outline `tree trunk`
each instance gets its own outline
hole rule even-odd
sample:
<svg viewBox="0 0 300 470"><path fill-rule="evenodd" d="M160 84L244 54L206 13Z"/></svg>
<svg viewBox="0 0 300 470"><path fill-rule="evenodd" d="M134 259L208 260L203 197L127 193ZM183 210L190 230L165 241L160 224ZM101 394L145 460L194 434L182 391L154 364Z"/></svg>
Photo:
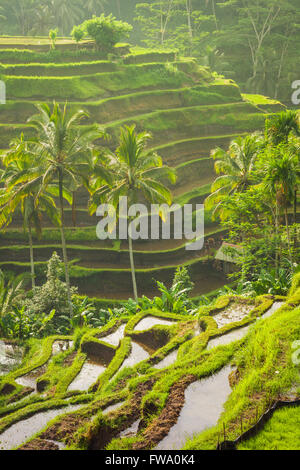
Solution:
<svg viewBox="0 0 300 470"><path fill-rule="evenodd" d="M67 253L65 236L64 225L64 212L63 189L63 177L61 169L59 172L59 194L60 212L61 218L60 227L62 247L64 265L65 267L65 276L67 288L67 291L69 307L70 317L74 316L73 315L73 308L71 296L71 292L69 272Z"/></svg>
<svg viewBox="0 0 300 470"><path fill-rule="evenodd" d="M138 301L137 285L136 280L135 270L134 261L133 251L132 240L130 232L130 228L128 231L129 255L130 255L130 261L131 273L132 277L133 289L134 297L135 301Z"/></svg>
<svg viewBox="0 0 300 470"><path fill-rule="evenodd" d="M294 192L293 212L293 216L294 232L294 241L293 239L294 249L296 253L297 245L297 241L298 243L297 236L297 197L297 187L295 187Z"/></svg>
<svg viewBox="0 0 300 470"><path fill-rule="evenodd" d="M216 13L216 9L215 0L213 0L211 2L212 4L212 8L213 14L215 21L216 30L218 31L219 30L218 25L218 23Z"/></svg>
<svg viewBox="0 0 300 470"><path fill-rule="evenodd" d="M28 227L28 233L30 249L30 261L31 271L32 289L36 288L35 287L35 270L34 266L33 247L32 237L31 226L31 222L29 222Z"/></svg>
<svg viewBox="0 0 300 470"><path fill-rule="evenodd" d="M188 29L190 44L189 55L192 55L193 36L192 15L192 11L191 0L186 0L186 7L187 17Z"/></svg>
<svg viewBox="0 0 300 470"><path fill-rule="evenodd" d="M279 269L279 227L279 211L278 204L276 201L275 225L275 234L276 238L275 257L275 266L276 274L278 277Z"/></svg>
<svg viewBox="0 0 300 470"><path fill-rule="evenodd" d="M290 261L291 263L293 262L291 248L290 232L289 227L288 216L287 207L285 207L285 220L287 233L288 247Z"/></svg>

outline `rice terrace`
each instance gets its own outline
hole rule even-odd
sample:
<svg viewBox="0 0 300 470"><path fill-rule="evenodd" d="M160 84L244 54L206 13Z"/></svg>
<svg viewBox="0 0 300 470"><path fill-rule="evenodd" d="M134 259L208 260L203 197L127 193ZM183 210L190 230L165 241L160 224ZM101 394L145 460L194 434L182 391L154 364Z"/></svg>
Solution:
<svg viewBox="0 0 300 470"><path fill-rule="evenodd" d="M102 451L107 465L120 464L135 468L141 464L139 451L151 451L151 464L193 464L193 451L300 450L300 315L299 224L300 86L299 47L300 6L298 0L220 0L110 0L0 0L0 450L63 451ZM174 462L164 451L179 451Z"/></svg>

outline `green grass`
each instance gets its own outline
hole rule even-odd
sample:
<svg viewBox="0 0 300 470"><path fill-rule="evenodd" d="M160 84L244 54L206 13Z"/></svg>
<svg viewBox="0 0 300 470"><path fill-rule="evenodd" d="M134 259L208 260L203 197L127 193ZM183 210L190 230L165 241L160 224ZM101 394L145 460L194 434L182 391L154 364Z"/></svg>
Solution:
<svg viewBox="0 0 300 470"><path fill-rule="evenodd" d="M17 64L13 65L9 64L4 65L0 65L0 74L22 76L47 76L49 77L62 76L85 75L98 73L113 72L118 70L117 64L107 61L86 61L86 62L59 64L53 63Z"/></svg>
<svg viewBox="0 0 300 470"><path fill-rule="evenodd" d="M105 73L98 73L91 75L85 75L74 77L56 77L52 78L44 77L23 77L5 76L7 95L9 99L28 98L43 98L46 96L48 100L56 99L76 101L81 100L92 99L96 96L104 96L148 89L163 88L178 88L184 84L191 84L194 82L184 72L178 71L176 74L171 71L163 64L145 64L141 65L133 65L123 66L123 70L117 72Z"/></svg>
<svg viewBox="0 0 300 470"><path fill-rule="evenodd" d="M295 407L285 408L275 411L273 416L265 425L264 429L259 434L245 442L241 443L238 447L238 450L300 450L300 406Z"/></svg>
<svg viewBox="0 0 300 470"><path fill-rule="evenodd" d="M240 421L242 416L244 431L254 424L258 408L260 416L269 406L270 401L275 400L281 393L288 392L299 379L299 370L291 361L291 343L300 336L300 324L299 320L300 308L292 309L284 307L270 318L262 320L251 329L245 340L245 345L235 356L235 363L241 373L241 378L225 405L225 410L221 417L217 426L202 433L186 443L185 449L202 450L215 449L218 441L218 435L223 435L223 423L227 431L226 438L232 441L240 435Z"/></svg>
<svg viewBox="0 0 300 470"><path fill-rule="evenodd" d="M197 316L192 317L169 314L153 310L142 312L131 318L114 319L101 329L82 330L75 341L75 348L78 352L71 367L67 369L61 368L65 358L70 352L62 353L51 360L45 375L40 379L48 379L48 390L55 388L55 395L51 394L46 397L37 396L26 399L22 407L20 403L9 406L9 414L3 415L5 398L0 409L0 430L4 430L11 425L36 413L65 406L67 397L71 397L70 403L89 403L77 413L90 419L73 431L67 438L69 447L77 449L88 449L92 439L105 429L108 435L117 436L118 432L124 429L135 404L135 394L145 382L154 379L154 385L143 397L138 415L145 420L146 428L153 425L165 406L172 386L185 377L193 375L196 380L207 377L220 370L232 361L240 372L240 380L233 390L227 401L224 412L217 426L197 436L186 444L186 449L214 449L224 421L230 439L238 436L240 428L240 416L243 416L244 430L253 423L257 406L262 414L265 410L269 401L289 390L300 372L291 363L291 342L300 335L299 317L300 309L289 306L289 302L270 318L255 323L256 318L269 308L274 299L267 296L248 300L254 307L250 315L239 322L227 325L221 329L217 329L215 321L211 315L226 308L232 300L238 301L238 297L224 296L215 301L210 307L200 308ZM117 329L122 321L127 322L124 338L106 371L97 380L98 391L74 394L67 392L68 385L80 370L84 360L79 345L91 340L103 341L106 335ZM171 327L154 327L157 332L168 332L169 342L154 353L152 357L130 368L117 372L130 351L131 339L137 340L142 332L133 331L138 322L147 315L176 320ZM272 431L266 426L259 442L252 444L250 440L245 448L276 448L280 439L282 449L297 447L297 419L286 414L279 419L275 413L270 423ZM209 350L205 349L209 339L252 322L254 324L245 339ZM125 449L130 450L135 442L143 442L143 434L139 433L133 438L107 440L106 445L109 450ZM165 369L154 369L153 365L158 363L172 351L179 348L177 362ZM101 412L107 405L123 401L123 406L106 417ZM207 328L198 337L193 337L193 331L198 321ZM37 363L33 361L36 352L36 346L27 357L30 361L26 371L30 370ZM64 417L59 417L53 422L63 422ZM269 446L264 444L269 438L273 441ZM283 428L286 436L278 437ZM44 344L43 351L49 350L49 345ZM118 388L122 382L122 391ZM21 375L19 370L15 376Z"/></svg>
<svg viewBox="0 0 300 470"><path fill-rule="evenodd" d="M84 104L79 102L74 102L70 105L72 112L83 108L90 113L90 120L100 122L106 122L122 118L146 113L156 109L180 108L186 106L194 106L216 104L222 104L241 101L241 97L238 88L232 85L228 86L211 84L206 86L201 86L197 85L190 88L182 88L171 90L156 90L139 92L118 96L97 101L90 101ZM25 122L30 116L36 112L35 106L38 102L22 100L24 101L8 101L0 110L2 122L11 123ZM61 65L57 64L58 69L57 74L60 73ZM104 61L98 64L106 64Z"/></svg>

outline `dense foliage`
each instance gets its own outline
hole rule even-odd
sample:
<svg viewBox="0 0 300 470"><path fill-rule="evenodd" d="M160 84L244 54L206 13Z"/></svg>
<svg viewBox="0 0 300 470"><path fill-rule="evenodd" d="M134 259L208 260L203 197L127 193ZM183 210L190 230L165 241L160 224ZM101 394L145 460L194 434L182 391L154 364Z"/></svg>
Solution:
<svg viewBox="0 0 300 470"><path fill-rule="evenodd" d="M69 35L74 25L86 20L90 31L98 36L100 25L89 19L94 15L111 14L134 25L131 38L134 43L146 44L156 48L176 48L184 55L193 55L201 59L202 63L227 76L236 80L245 91L264 94L290 102L292 81L298 80L298 65L300 8L298 0L279 1L261 0L256 2L236 0L223 0L219 2L206 0L149 0L142 2L138 0L89 0L83 10L80 0L14 0L10 1L4 0L2 11L2 32L17 35L48 35L49 29L59 28L59 35ZM79 41L83 38L81 29L77 27L73 31L74 40ZM107 27L110 21L104 20ZM131 29L126 27L126 33Z"/></svg>

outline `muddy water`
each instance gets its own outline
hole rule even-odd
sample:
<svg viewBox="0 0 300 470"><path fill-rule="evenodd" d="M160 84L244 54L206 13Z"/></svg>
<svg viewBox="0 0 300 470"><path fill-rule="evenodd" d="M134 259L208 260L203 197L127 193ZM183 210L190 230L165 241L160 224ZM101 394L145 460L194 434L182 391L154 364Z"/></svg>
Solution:
<svg viewBox="0 0 300 470"><path fill-rule="evenodd" d="M24 387L28 387L32 388L36 391L36 385L37 379L43 375L46 371L47 367L47 363L42 366L32 371L25 375L20 377L15 380L17 384L21 385Z"/></svg>
<svg viewBox="0 0 300 470"><path fill-rule="evenodd" d="M0 341L0 376L8 373L20 364L22 360L22 353L23 355L22 349L12 345L6 344L2 341Z"/></svg>
<svg viewBox="0 0 300 470"><path fill-rule="evenodd" d="M188 386L185 392L185 402L177 422L171 429L168 435L160 442L156 448L158 450L165 450L180 449L184 446L185 442L188 438L192 438L194 434L198 433L217 424L219 418L223 410L223 406L232 390L229 385L228 376L231 370L230 366L227 366L219 372L211 377L200 380Z"/></svg>
<svg viewBox="0 0 300 470"><path fill-rule="evenodd" d="M162 369L171 365L176 361L178 353L178 350L176 349L169 354L161 361L157 364L153 366L154 368L158 369Z"/></svg>
<svg viewBox="0 0 300 470"><path fill-rule="evenodd" d="M132 342L132 347L131 352L129 356L123 363L119 370L121 370L126 367L132 367L138 363L144 360L148 359L149 355L140 345L134 342Z"/></svg>
<svg viewBox="0 0 300 470"><path fill-rule="evenodd" d="M89 360L87 360L84 364L81 370L77 376L73 381L68 388L68 391L87 391L91 385L95 383L100 375L106 370L105 366L95 363Z"/></svg>
<svg viewBox="0 0 300 470"><path fill-rule="evenodd" d="M119 436L121 438L128 437L132 437L137 434L139 425L141 420L139 419L133 423L130 427L120 433Z"/></svg>
<svg viewBox="0 0 300 470"><path fill-rule="evenodd" d="M174 321L170 321L158 318L151 316L149 316L144 318L135 326L134 330L143 331L143 330L147 330L157 325L163 325L168 326L173 325L176 323Z"/></svg>
<svg viewBox="0 0 300 470"><path fill-rule="evenodd" d="M226 325L233 322L238 322L242 320L247 316L248 316L251 311L254 307L253 305L241 304L234 303L233 305L219 313L213 316L214 320L217 322L218 328L221 328Z"/></svg>
<svg viewBox="0 0 300 470"><path fill-rule="evenodd" d="M251 324L246 326L232 331L224 335L212 339L208 342L207 349L211 349L214 347L221 345L226 345L232 342L232 341L236 341L242 339L247 333L251 325ZM278 310L282 306L284 302L274 302L271 308L260 317L256 320L268 318Z"/></svg>
<svg viewBox="0 0 300 470"><path fill-rule="evenodd" d="M119 343L124 336L124 332L126 325L127 324L123 324L113 333L105 337L98 338L101 340L114 346L118 346L119 344Z"/></svg>
<svg viewBox="0 0 300 470"><path fill-rule="evenodd" d="M32 436L43 429L47 424L51 420L60 415L70 412L75 411L83 405L73 405L75 406L70 406L60 409L46 411L35 415L29 418L19 422L13 425L1 434L0 435L0 449L5 450L9 450L18 447L22 444Z"/></svg>
<svg viewBox="0 0 300 470"><path fill-rule="evenodd" d="M105 415L120 408L122 405L123 407L124 402L118 402L118 403L111 405L106 408L102 411L102 414Z"/></svg>
<svg viewBox="0 0 300 470"><path fill-rule="evenodd" d="M241 340L247 333L251 325L247 325L247 326L234 330L228 333L210 340L207 345L207 349L209 350L217 346L221 345L225 345L229 344L234 341Z"/></svg>
<svg viewBox="0 0 300 470"><path fill-rule="evenodd" d="M277 301L275 302L274 302L271 308L260 317L264 319L269 317L275 313L280 308L281 308L284 303L283 301Z"/></svg>
<svg viewBox="0 0 300 470"><path fill-rule="evenodd" d="M52 355L56 355L62 352L66 351L72 347L74 343L73 341L56 341L53 343L52 350Z"/></svg>

